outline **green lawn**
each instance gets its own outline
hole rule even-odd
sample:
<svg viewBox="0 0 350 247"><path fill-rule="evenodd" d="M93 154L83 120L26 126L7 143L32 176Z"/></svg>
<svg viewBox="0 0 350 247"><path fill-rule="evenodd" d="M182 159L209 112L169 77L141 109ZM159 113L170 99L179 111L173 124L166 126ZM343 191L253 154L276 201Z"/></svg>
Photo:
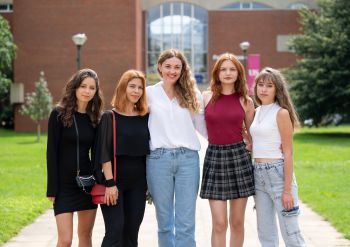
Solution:
<svg viewBox="0 0 350 247"><path fill-rule="evenodd" d="M350 126L343 126L339 127L334 127L314 129L309 129L305 128L301 130L295 135L294 139L295 155L294 153L296 175L298 183L300 196L303 202L307 203L313 210L319 213L335 227L348 239L350 239L350 166Z"/></svg>
<svg viewBox="0 0 350 247"><path fill-rule="evenodd" d="M34 220L39 215L47 209L50 205L45 196L46 190L46 164L45 160L46 144L46 136L43 136L40 143L35 142L36 138L36 134L22 134L11 131L0 129L0 245L9 239L18 232L21 228Z"/></svg>
<svg viewBox="0 0 350 247"><path fill-rule="evenodd" d="M332 223L346 238L350 239L350 166L350 126L310 129L304 128L295 134L295 167L301 199ZM11 131L0 129L0 245L14 235L25 225L31 222L51 205L45 197L46 185L46 165L45 161L46 141L46 136L43 137L40 143L35 143L36 137L35 133L31 134L15 133Z"/></svg>

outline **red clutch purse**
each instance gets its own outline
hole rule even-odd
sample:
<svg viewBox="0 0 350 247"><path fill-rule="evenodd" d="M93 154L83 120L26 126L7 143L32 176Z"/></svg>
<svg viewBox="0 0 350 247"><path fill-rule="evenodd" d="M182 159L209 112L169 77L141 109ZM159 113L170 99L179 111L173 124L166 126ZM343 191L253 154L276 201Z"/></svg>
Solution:
<svg viewBox="0 0 350 247"><path fill-rule="evenodd" d="M106 204L105 198L105 194L106 186L103 184L97 184L97 183L92 187L91 194L92 198L92 202L95 204ZM114 152L113 153L114 158L113 162L114 170L114 181L116 181L116 128L115 115L113 110L112 109L113 128L113 148Z"/></svg>
<svg viewBox="0 0 350 247"><path fill-rule="evenodd" d="M105 198L105 192L106 188L105 185L101 184L96 184L92 187L91 194L92 198L92 202L95 204L104 204L106 203Z"/></svg>

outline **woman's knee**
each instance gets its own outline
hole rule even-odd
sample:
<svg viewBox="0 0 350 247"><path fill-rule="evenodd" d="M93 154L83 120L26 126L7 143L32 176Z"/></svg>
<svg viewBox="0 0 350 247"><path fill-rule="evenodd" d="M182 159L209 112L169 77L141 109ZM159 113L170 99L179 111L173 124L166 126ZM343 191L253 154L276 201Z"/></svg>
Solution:
<svg viewBox="0 0 350 247"><path fill-rule="evenodd" d="M240 231L244 230L244 219L232 218L234 219L230 219L230 228L234 231Z"/></svg>
<svg viewBox="0 0 350 247"><path fill-rule="evenodd" d="M88 240L92 238L93 226L95 225L91 224L87 224L83 226L80 223L77 230L79 240Z"/></svg>
<svg viewBox="0 0 350 247"><path fill-rule="evenodd" d="M213 230L218 233L226 232L228 227L228 223L226 219L221 219L223 220L215 220L213 223Z"/></svg>
<svg viewBox="0 0 350 247"><path fill-rule="evenodd" d="M66 235L64 236L58 236L58 240L57 247L70 247L72 244L72 236Z"/></svg>
<svg viewBox="0 0 350 247"><path fill-rule="evenodd" d="M79 229L78 231L78 235L79 239L91 239L92 237L92 228L90 229Z"/></svg>

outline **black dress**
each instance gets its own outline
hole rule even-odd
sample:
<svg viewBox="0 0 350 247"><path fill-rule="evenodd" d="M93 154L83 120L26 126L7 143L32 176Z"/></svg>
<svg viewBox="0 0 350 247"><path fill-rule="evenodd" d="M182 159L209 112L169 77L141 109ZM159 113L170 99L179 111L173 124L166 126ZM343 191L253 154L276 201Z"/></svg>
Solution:
<svg viewBox="0 0 350 247"><path fill-rule="evenodd" d="M118 204L111 206L101 205L102 212L106 229L104 238L102 243L102 247L114 247L125 246L134 247L138 246L138 234L139 228L144 216L147 185L146 178L146 155L149 154L149 147L148 114L144 116L125 116L115 112L116 124L116 147L117 163L116 182L118 189ZM111 111L107 111L102 116L98 129L95 147L96 153L95 174L99 182L103 182L104 178L101 165L106 162L111 161L113 165L113 128L112 115Z"/></svg>
<svg viewBox="0 0 350 247"><path fill-rule="evenodd" d="M77 173L77 160L76 156L77 148L76 142L77 138L74 123L69 127L64 127L58 116L59 111L56 107L51 113L49 120L48 127L47 154L47 197L55 197L54 208L55 215L62 213L93 209L98 207L92 203L91 196L78 187L75 180ZM95 134L95 129L92 125L89 116L86 114L74 112L79 132L80 170L80 175L89 175L93 173L93 170L89 154L94 142Z"/></svg>

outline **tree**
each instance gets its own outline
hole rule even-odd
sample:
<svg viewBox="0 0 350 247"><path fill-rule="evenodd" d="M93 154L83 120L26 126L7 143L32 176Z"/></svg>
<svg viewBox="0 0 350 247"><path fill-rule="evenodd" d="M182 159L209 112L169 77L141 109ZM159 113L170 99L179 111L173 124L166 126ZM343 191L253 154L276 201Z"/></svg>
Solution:
<svg viewBox="0 0 350 247"><path fill-rule="evenodd" d="M12 112L12 108L10 104L10 87L12 82L10 78L12 73L12 64L16 54L16 47L13 41L13 37L10 31L9 25L6 19L4 19L0 14L0 120L1 126L4 126L9 119L12 118L13 113Z"/></svg>
<svg viewBox="0 0 350 247"><path fill-rule="evenodd" d="M317 126L322 123L328 124L324 121L335 115L339 114L345 117L349 113L350 105L350 6L350 1L346 0L324 0L319 2L320 9L316 11L304 9L300 11L302 30L303 34L297 37L291 42L291 46L295 51L297 55L301 57L297 62L296 66L286 71L287 78L291 84L291 93L298 111L302 119L313 118L313 123Z"/></svg>
<svg viewBox="0 0 350 247"><path fill-rule="evenodd" d="M45 79L43 70L41 71L39 81L34 84L36 84L35 91L31 93L27 94L24 105L22 105L22 114L30 117L37 125L37 143L40 139L41 130L40 121L48 118L52 108L52 97L47 87L47 82Z"/></svg>

